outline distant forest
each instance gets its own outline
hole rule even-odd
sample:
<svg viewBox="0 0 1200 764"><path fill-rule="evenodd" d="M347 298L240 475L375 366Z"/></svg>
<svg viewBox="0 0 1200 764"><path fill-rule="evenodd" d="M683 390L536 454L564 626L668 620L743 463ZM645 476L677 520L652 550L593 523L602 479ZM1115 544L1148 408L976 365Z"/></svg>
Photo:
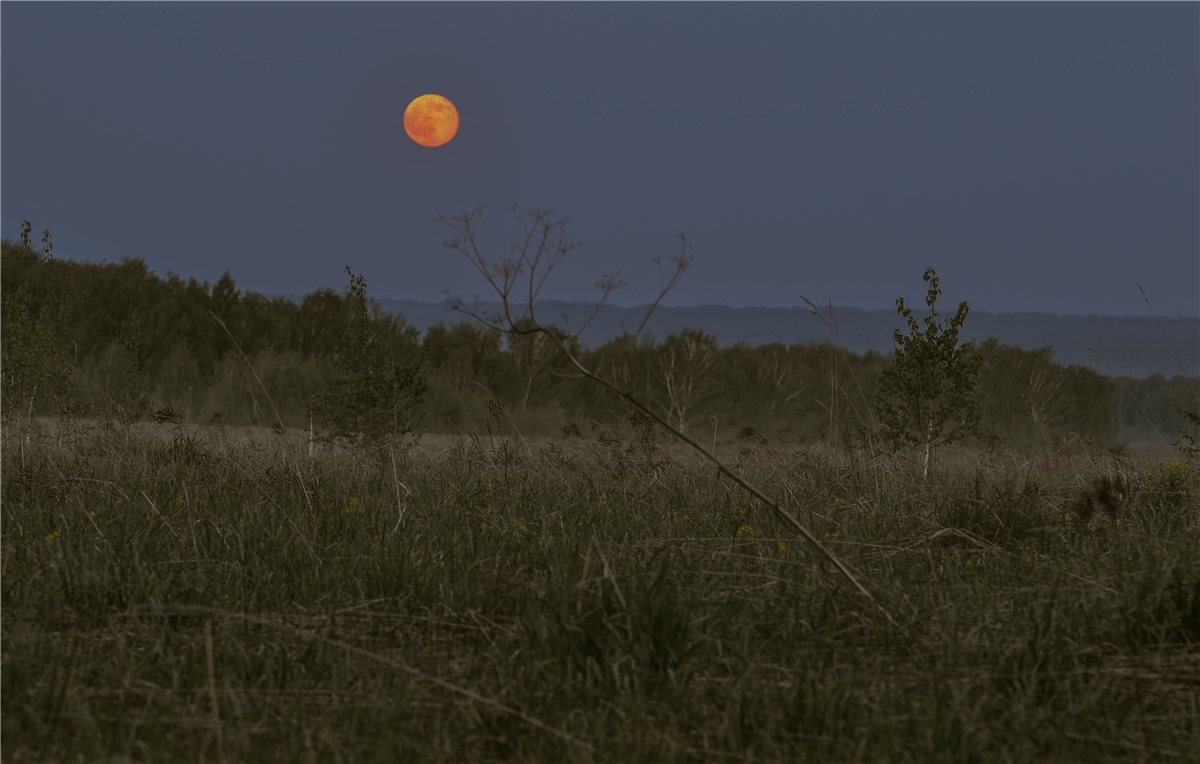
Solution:
<svg viewBox="0 0 1200 764"><path fill-rule="evenodd" d="M228 272L213 284L176 276L158 277L139 259L104 264L56 260L48 249L4 241L2 251L2 390L5 421L40 416L104 417L132 421L168 416L184 421L271 426L278 415L287 427L323 426L312 402L338 380L339 349L357 314L368 322L372 355L413 370L424 381L415 411L419 430L482 432L492 426L515 426L526 436L588 431L590 427L623 421L629 414L621 400L575 377L544 336L506 339L473 323L435 324L423 332L371 300L356 314L353 291L320 289L295 300L240 291ZM578 350L584 362L639 396L674 424L699 432L750 433L784 441L840 440L873 425L871 406L887 356L871 350L858 354L827 342L719 345L710 333L685 328L657 339L621 337ZM1185 377L1111 378L1084 366L1057 364L1050 349L1030 350L989 339L975 345L983 364L977 393L987 440L1013 447L1078 439L1106 448L1134 441L1171 441L1186 426L1179 407L1197 409L1200 379Z"/></svg>
<svg viewBox="0 0 1200 764"><path fill-rule="evenodd" d="M1145 316L1061 315L1038 313L993 313L972 309L970 321L964 326L962 338L981 342L994 337L1000 342L1026 348L1053 347L1057 362L1084 365L1108 376L1142 378L1154 374L1200 376L1200 317L1157 316L1148 304ZM808 307L738 307L703 305L699 306L661 306L647 324L647 330L659 338L691 327L713 335L719 345L821 342L835 337L835 343L853 352L890 352L893 346L892 332L904 326L894 309L872 310L841 306L820 306L820 316ZM581 335L582 343L595 347L638 325L645 308L605 305ZM449 301L435 303L381 298L378 302L385 311L401 314L421 331L437 323L456 323L467 319L453 310ZM570 328L583 325L595 308L593 302L544 300L538 313ZM919 306L918 319L924 315L924 306Z"/></svg>

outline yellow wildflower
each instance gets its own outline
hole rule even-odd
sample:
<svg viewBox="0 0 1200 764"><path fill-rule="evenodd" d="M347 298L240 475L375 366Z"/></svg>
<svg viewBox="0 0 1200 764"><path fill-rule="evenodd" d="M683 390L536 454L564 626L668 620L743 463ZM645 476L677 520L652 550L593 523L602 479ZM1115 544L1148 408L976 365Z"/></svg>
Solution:
<svg viewBox="0 0 1200 764"><path fill-rule="evenodd" d="M1188 493L1193 489L1200 487L1200 474L1187 463L1179 460L1173 460L1157 464L1147 472L1147 476L1162 490Z"/></svg>

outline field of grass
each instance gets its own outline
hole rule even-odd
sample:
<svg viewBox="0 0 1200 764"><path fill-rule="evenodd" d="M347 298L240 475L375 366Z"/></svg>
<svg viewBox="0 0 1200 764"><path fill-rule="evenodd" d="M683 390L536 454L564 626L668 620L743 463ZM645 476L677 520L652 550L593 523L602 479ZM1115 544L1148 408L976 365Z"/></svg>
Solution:
<svg viewBox="0 0 1200 764"><path fill-rule="evenodd" d="M766 512L708 467L629 432L532 443L497 439L440 441L399 458L307 452L298 437L269 433L223 440L99 430L24 438L6 430L2 466L3 761L419 762L896 761L1200 761L1200 480L1192 468L1093 455L965 456L924 483L915 467L812 449L732 442L725 453L831 547L896 620L893 624Z"/></svg>

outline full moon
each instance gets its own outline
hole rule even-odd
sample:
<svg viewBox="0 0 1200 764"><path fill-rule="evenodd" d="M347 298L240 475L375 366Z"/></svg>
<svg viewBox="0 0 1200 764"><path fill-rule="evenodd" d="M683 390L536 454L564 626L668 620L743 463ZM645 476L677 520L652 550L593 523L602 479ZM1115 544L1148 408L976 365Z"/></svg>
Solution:
<svg viewBox="0 0 1200 764"><path fill-rule="evenodd" d="M459 117L457 109L449 99L437 94L424 94L414 99L407 107L404 114L404 128L409 137L419 145L432 148L444 145L455 137L459 126Z"/></svg>

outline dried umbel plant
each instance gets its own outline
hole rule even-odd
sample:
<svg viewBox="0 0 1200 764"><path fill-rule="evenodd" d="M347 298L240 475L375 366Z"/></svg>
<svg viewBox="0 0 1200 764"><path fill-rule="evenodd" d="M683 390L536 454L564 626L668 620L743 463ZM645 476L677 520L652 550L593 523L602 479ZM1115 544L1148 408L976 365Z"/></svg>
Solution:
<svg viewBox="0 0 1200 764"><path fill-rule="evenodd" d="M718 471L767 507L817 551L894 625L896 621L859 581L848 567L794 516L747 479L717 458L715 454L619 385L583 364L572 346L617 288L625 285L616 272L606 274L595 283L601 295L588 319L572 334L557 326L540 322L536 315L536 303L551 275L578 244L567 237L568 217L556 217L551 211L534 209L522 214L515 205L508 210L519 222L521 237L510 244L507 256L489 259L481 249L478 232L484 205L455 216L441 216L436 220L449 228L453 235L444 245L464 256L500 301L498 311L485 311L478 300L469 305L460 298L452 299L454 309L511 339L529 335L543 336L553 343L579 375L607 389L714 465ZM635 342L664 298L676 286L692 262L687 235L679 233L680 253L667 258L665 270L661 259L655 260L660 276L658 293L632 335Z"/></svg>

